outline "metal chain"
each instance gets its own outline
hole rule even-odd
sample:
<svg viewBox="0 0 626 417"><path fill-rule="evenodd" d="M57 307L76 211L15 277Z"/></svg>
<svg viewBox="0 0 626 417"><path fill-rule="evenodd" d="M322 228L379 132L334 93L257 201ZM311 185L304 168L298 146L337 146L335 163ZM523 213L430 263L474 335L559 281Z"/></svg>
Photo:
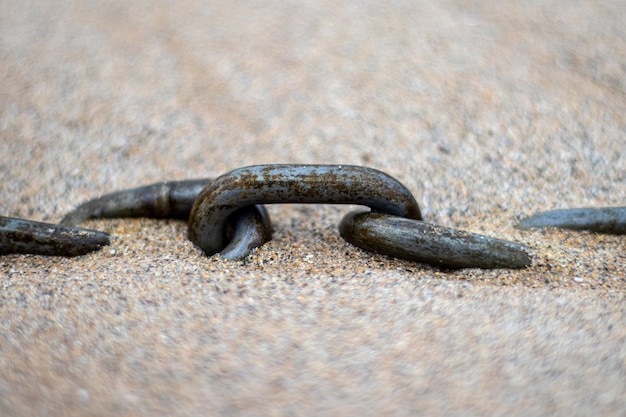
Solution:
<svg viewBox="0 0 626 417"><path fill-rule="evenodd" d="M188 219L195 200L203 189L214 182L213 178L177 181L163 182L127 190L111 193L83 204L67 215L61 220L61 224L68 225L77 225L88 219L130 217L169 218ZM241 259L248 255L250 251L271 239L272 228L269 215L263 205L254 205L241 210L237 214L235 221L229 223L224 236L231 243L220 253L223 258L235 260Z"/></svg>
<svg viewBox="0 0 626 417"><path fill-rule="evenodd" d="M110 244L110 235L104 232L81 228L0 216L0 255L13 253L60 256L74 256L83 255L96 250Z"/></svg>
<svg viewBox="0 0 626 417"><path fill-rule="evenodd" d="M285 203L320 203L365 205L372 209L371 213L351 212L343 219L340 227L341 235L349 242L366 250L449 268L477 267L484 268L521 268L530 265L529 248L523 245L422 222L419 206L408 189L394 178L380 171L369 168L356 166L310 165L263 165L237 169L220 177L210 184L201 192L192 209L188 225L188 237L209 255L220 252L225 244L223 237L227 221L240 209L254 204Z"/></svg>
<svg viewBox="0 0 626 417"><path fill-rule="evenodd" d="M380 171L369 168L354 166L320 165L261 165L237 169L221 176L207 186L200 194L196 200L189 217L188 230L188 237L208 255L219 253L225 256L224 247L228 250L225 232L229 219L242 209L256 204L293 203L357 204L367 206L376 211L421 220L419 207L413 196L406 187L390 176Z"/></svg>
<svg viewBox="0 0 626 417"><path fill-rule="evenodd" d="M511 242L452 228L385 214L365 212L350 212L341 222L339 227L342 237L349 242L364 249L400 258L429 264L446 268L523 268L530 265L529 247Z"/></svg>
<svg viewBox="0 0 626 417"><path fill-rule="evenodd" d="M77 225L89 219L106 218L128 218L137 217L187 219L195 200L204 187L211 183L213 179L196 179L179 181L162 182L122 191L110 193L82 204L63 218L60 223L67 225Z"/></svg>
<svg viewBox="0 0 626 417"><path fill-rule="evenodd" d="M60 226L11 218L0 223L0 254L15 252L72 256L95 250L109 243L109 234L72 226L92 218L140 217L188 219L188 237L209 255L217 253L228 259L241 259L271 238L271 222L263 204L282 203L310 203L353 204L370 206L371 212L351 212L344 217L339 227L341 235L345 240L365 250L448 268L478 267L483 268L522 268L531 264L528 246L464 231L423 222L418 204L407 188L391 176L371 168L343 165L285 165L275 164L238 168L218 178L165 182L112 193L84 203L63 218ZM542 221L526 220L517 226L522 229L534 227L566 227L576 217L576 228L606 233L624 233L626 221L626 208L611 208L592 211L562 213L544 216ZM92 239L99 243L89 245L77 240L77 236ZM22 237L16 238L17 229L21 229ZM29 238L33 242L28 245L22 243Z"/></svg>
<svg viewBox="0 0 626 417"><path fill-rule="evenodd" d="M607 234L626 234L626 207L607 207L605 208L580 208L553 210L539 213L522 220L516 227L521 230L550 227L574 230L581 230Z"/></svg>

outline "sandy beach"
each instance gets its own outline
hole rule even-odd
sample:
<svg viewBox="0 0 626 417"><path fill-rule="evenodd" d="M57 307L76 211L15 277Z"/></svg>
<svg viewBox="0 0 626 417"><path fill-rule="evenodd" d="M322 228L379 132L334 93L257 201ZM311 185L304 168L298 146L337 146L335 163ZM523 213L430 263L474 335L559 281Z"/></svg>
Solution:
<svg viewBox="0 0 626 417"><path fill-rule="evenodd" d="M110 192L163 181L216 177L242 166L279 163L364 165L389 173L413 192L426 221L525 244L532 248L532 265L524 269L444 269L361 250L343 240L336 226L354 206L310 204L268 205L274 237L241 262L207 256L187 238L186 221L148 218L91 220L80 225L112 234L112 244L92 254L71 258L13 254L0 256L0 414L7 416L383 416L538 416L623 416L626 411L626 243L624 236L550 229L521 231L513 227L522 217L554 208L626 206L626 9L621 1L439 2L260 2L144 1L118 2L0 1L0 215L56 223L79 204Z"/></svg>

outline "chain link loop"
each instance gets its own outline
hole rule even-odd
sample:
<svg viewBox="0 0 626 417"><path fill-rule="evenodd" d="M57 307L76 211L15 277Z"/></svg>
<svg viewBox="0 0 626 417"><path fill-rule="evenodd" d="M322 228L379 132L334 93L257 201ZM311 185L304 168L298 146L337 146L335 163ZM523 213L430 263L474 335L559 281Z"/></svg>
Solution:
<svg viewBox="0 0 626 417"><path fill-rule="evenodd" d="M515 243L468 232L405 218L378 213L358 212L351 212L343 218L339 227L341 235L345 240L363 249L400 258L452 269L457 268L523 268L530 265L529 248Z"/></svg>
<svg viewBox="0 0 626 417"><path fill-rule="evenodd" d="M604 208L578 208L554 210L539 213L522 220L516 227L521 230L526 230L536 228L546 228L550 227L582 231L588 231L607 234L626 234L626 207L608 207Z"/></svg>
<svg viewBox="0 0 626 417"><path fill-rule="evenodd" d="M12 253L58 256L80 256L99 249L110 244L110 235L104 232L81 228L0 216L0 255Z"/></svg>
<svg viewBox="0 0 626 417"><path fill-rule="evenodd" d="M76 225L88 219L103 218L136 217L188 219L195 200L203 189L215 181L212 179L195 179L191 180L162 182L122 191L111 193L83 204L67 215L61 220L61 224L70 225ZM245 258L252 249L260 246L271 238L271 223L266 209L261 205L243 208L236 217L236 221L229 223L225 233L226 238L231 242L220 254L224 258L233 260Z"/></svg>
<svg viewBox="0 0 626 417"><path fill-rule="evenodd" d="M370 212L351 212L344 217L339 226L341 236L348 242L365 250L447 268L523 268L531 264L530 247L512 242L423 222L418 204L408 189L391 176L371 168L348 165L312 165L274 164L239 168L217 178L164 182L108 194L82 204L63 218L59 225L0 216L0 255L12 253L71 256L83 255L110 244L110 234L75 226L86 220L98 218L138 217L188 219L188 237L208 255L218 254L227 259L243 259L254 249L271 239L272 228L268 213L262 204L283 203L318 203L363 205L371 208ZM626 207L554 210L540 213L522 220L516 227L521 230L550 227L614 234L626 234Z"/></svg>
<svg viewBox="0 0 626 417"><path fill-rule="evenodd" d="M340 225L340 234L349 242L366 250L448 268L476 267L487 268L521 268L530 264L529 248L515 243L422 222L419 206L410 191L393 177L372 168L347 165L309 165L276 164L238 168L214 180L205 179L165 182L113 193L85 203L64 217L61 223L74 225L91 218L114 217L166 217L188 219L188 237L209 255L217 253L228 259L243 259L252 250L271 238L271 222L262 204L283 203L318 203L363 205L371 207L371 212L352 212L345 216Z"/></svg>
<svg viewBox="0 0 626 417"><path fill-rule="evenodd" d="M358 204L367 206L376 211L416 219L422 219L419 207L410 191L394 178L378 170L357 166L313 165L282 165L276 164L254 166L237 169L223 175L212 182L200 193L191 212L188 225L188 237L209 256L224 250L228 243L225 238L225 230L231 216L237 217L237 211L256 204L293 203Z"/></svg>

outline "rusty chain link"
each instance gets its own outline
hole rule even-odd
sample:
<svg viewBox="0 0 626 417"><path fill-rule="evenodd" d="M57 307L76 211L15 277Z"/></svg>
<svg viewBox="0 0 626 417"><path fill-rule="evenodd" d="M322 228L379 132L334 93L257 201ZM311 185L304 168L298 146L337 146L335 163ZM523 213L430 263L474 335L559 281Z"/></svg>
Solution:
<svg viewBox="0 0 626 417"><path fill-rule="evenodd" d="M371 207L369 212L350 212L340 221L340 234L346 241L365 250L447 268L523 268L531 264L528 246L424 222L418 205L410 191L393 177L372 168L346 165L290 165L275 164L239 168L217 178L166 182L112 193L84 203L63 218L61 226L0 217L0 254L13 252L73 256L96 250L109 243L109 234L74 227L89 218L140 217L188 219L188 237L208 255L219 254L226 259L241 259L271 238L271 222L263 204L284 203L317 203L361 205ZM576 228L607 233L624 233L626 208L611 208L592 213L575 211ZM560 227L573 219L566 212L521 222L518 228Z"/></svg>
<svg viewBox="0 0 626 417"><path fill-rule="evenodd" d="M538 213L522 220L516 227L521 230L552 227L571 230L588 231L607 234L626 234L626 207L605 207L603 208L579 208L554 210Z"/></svg>
<svg viewBox="0 0 626 417"><path fill-rule="evenodd" d="M377 211L415 219L422 219L419 207L409 190L396 180L383 172L369 168L353 166L317 165L261 165L237 169L221 176L204 188L196 200L190 214L188 225L188 237L209 256L219 252L224 256L224 248L230 250L225 237L225 231L230 218L238 217L239 210L258 204L291 203L359 204L367 206Z"/></svg>
<svg viewBox="0 0 626 417"><path fill-rule="evenodd" d="M15 253L58 256L79 256L97 250L110 243L110 237L108 233L87 229L7 217L0 217L0 255Z"/></svg>

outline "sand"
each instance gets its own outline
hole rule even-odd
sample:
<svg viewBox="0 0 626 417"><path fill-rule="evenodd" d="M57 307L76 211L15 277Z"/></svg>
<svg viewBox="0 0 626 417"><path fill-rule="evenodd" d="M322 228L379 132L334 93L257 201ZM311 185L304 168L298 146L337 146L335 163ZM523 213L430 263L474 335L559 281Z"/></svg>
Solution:
<svg viewBox="0 0 626 417"><path fill-rule="evenodd" d="M165 180L213 177L246 165L274 163L357 164L383 170L405 184L415 196L427 221L526 244L533 248L533 265L523 270L446 270L360 250L341 239L336 225L352 207L321 205L270 205L275 237L240 263L206 256L187 239L185 221L140 219L91 220L82 225L113 234L113 243L99 252L75 258L12 255L0 256L0 415L12 416L294 415L449 415L624 415L626 408L626 240L621 236L555 230L519 231L512 226L522 217L551 208L623 206L626 201L626 14L622 1L469 3L463 2L199 2L63 2L55 1L0 2L0 215L56 222L80 203L109 192Z"/></svg>

